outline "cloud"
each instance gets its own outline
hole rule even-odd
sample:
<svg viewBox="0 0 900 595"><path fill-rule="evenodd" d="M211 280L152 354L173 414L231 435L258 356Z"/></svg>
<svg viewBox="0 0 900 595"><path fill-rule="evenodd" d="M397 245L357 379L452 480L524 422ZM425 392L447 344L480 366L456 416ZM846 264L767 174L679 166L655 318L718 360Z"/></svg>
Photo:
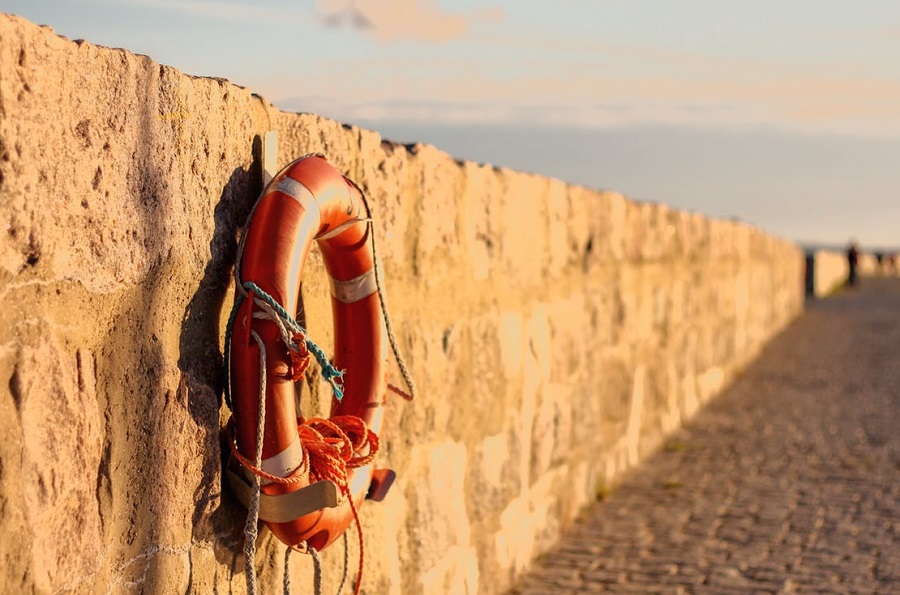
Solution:
<svg viewBox="0 0 900 595"><path fill-rule="evenodd" d="M741 129L763 126L873 136L900 137L900 83L873 79L848 79L790 78L714 81L691 81L655 76L624 78L596 76L572 77L560 72L559 76L524 77L500 81L470 75L465 81L455 78L430 86L416 85L416 77L400 77L379 92L366 83L340 95L294 96L275 101L282 108L313 112L335 119L372 125L387 121L432 122L451 124L500 124L582 129L598 129L647 123L689 125L718 128ZM337 86L317 85L320 90ZM405 90L399 97L394 95L398 89Z"/></svg>
<svg viewBox="0 0 900 595"><path fill-rule="evenodd" d="M727 56L608 42L598 39L471 35L478 53L426 55L413 52L381 57L378 53L350 64L325 58L317 72L293 83L283 78L263 85L265 94L284 108L315 112L342 121L368 123L398 121L470 124L538 125L562 128L597 129L648 123L704 126L711 128L742 129L763 126L868 136L900 137L900 82L875 69L863 70L855 63L770 61L743 56ZM494 45L508 50L492 52Z"/></svg>
<svg viewBox="0 0 900 595"><path fill-rule="evenodd" d="M328 26L339 26L348 25L352 28L372 32L379 41L388 42L407 40L435 42L445 42L462 38L469 34L475 23L503 20L504 16L501 8L490 7L467 13L441 11L436 0L317 0L316 9L322 21Z"/></svg>
<svg viewBox="0 0 900 595"><path fill-rule="evenodd" d="M346 122L375 126L384 122L397 122L448 125L486 125L519 126L585 130L610 128L647 123L674 124L693 124L700 123L732 127L745 127L747 115L741 106L711 102L703 104L682 102L610 100L592 103L576 101L552 102L535 102L514 104L488 100L448 101L433 99L416 99L402 100L370 99L361 101L345 100L319 96L287 98L276 102L283 109L314 113Z"/></svg>

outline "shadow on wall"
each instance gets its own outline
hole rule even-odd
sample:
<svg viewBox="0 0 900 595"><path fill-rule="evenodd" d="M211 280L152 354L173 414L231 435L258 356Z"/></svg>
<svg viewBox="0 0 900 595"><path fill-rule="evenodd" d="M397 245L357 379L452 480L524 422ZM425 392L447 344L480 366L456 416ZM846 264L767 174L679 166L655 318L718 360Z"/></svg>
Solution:
<svg viewBox="0 0 900 595"><path fill-rule="evenodd" d="M103 393L121 396L108 403L106 438L98 472L98 497L104 508L119 512L116 493L126 494L119 502L128 502L131 486L139 486L143 493L133 500L149 511L149 515L119 515L104 520L104 531L121 531L129 554L139 547L160 543L163 530L157 521L172 504L161 482L146 481L161 469L180 463L179 456L186 453L173 453L168 439L182 428L171 424L165 410L184 402L199 431L197 437L202 469L194 499L192 542L205 541L215 543L216 557L234 567L239 561L240 530L242 511L230 500L222 501L219 435L219 397L222 384L218 334L222 306L229 283L228 276L236 249L235 233L259 193L261 140L255 137L249 170L234 169L214 209L214 231L210 246L210 257L199 285L185 311L179 338L180 382L175 395L163 377L167 350L157 332L157 307L169 297L164 285L167 220L166 214L172 192L171 179L150 153L155 143L162 142L153 134L154 124L149 112L143 114L138 145L144 149L137 162L142 165L128 170L129 191L138 199L146 249L153 259L142 290L128 297L134 303L123 303L105 347L99 377L108 379ZM159 546L152 545L127 559L115 571L115 583L144 581L146 585L163 585L170 581L162 558L146 554ZM142 364L139 368L113 369L119 352Z"/></svg>
<svg viewBox="0 0 900 595"><path fill-rule="evenodd" d="M257 134L252 143L252 161L249 169L238 168L233 171L214 210L214 230L210 245L210 258L205 268L204 275L184 312L179 344L180 351L178 365L181 372L181 389L186 391L189 412L199 427L207 428L210 448L204 450L206 458L194 497L195 507L192 519L195 540L210 540L217 543L216 558L234 572L243 538L240 532L246 512L231 499L220 498L225 487L222 474L228 449L219 436L219 413L224 384L223 356L219 348L219 336L226 297L237 249L237 231L244 223L261 191L261 165L262 140ZM222 542L218 539L228 533L232 534Z"/></svg>

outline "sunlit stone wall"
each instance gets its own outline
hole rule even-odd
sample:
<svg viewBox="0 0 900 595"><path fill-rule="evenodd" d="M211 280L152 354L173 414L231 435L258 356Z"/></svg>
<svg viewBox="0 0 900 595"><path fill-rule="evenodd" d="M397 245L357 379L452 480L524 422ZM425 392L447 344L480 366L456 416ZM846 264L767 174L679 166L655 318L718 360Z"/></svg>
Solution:
<svg viewBox="0 0 900 595"><path fill-rule="evenodd" d="M457 161L429 145L394 145L377 134L310 115L284 114L250 91L222 80L191 77L141 56L65 39L20 19L0 15L0 291L0 377L0 583L10 593L243 593L243 510L223 485L221 430L229 413L222 403L221 354L237 234L260 190L259 139L268 129L280 131L280 162L317 151L368 190L393 324L421 394L413 404L389 397L380 464L396 469L400 477L385 502L363 506L366 593L499 593L590 502L719 391L802 307L803 258L797 247L750 227L494 167ZM314 251L304 274L304 299L310 332L327 348L333 338L322 260ZM283 546L262 530L257 561L263 593L281 592ZM337 588L344 556L339 545L323 552L326 590ZM295 555L291 570L298 592L308 592L313 569L308 556ZM306 414L328 411L316 383L303 389ZM351 568L360 549L351 535Z"/></svg>

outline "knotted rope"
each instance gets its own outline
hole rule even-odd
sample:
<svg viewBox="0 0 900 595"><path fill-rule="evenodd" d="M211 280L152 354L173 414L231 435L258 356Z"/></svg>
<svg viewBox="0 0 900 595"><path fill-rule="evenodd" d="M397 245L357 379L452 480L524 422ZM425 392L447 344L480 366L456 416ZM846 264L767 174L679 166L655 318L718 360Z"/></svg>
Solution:
<svg viewBox="0 0 900 595"><path fill-rule="evenodd" d="M340 488L341 502L347 501L351 509L356 527L360 546L359 564L354 593L358 594L361 586L365 554L363 534L357 508L351 493L348 481L348 473L350 469L362 467L372 462L377 454L379 447L378 437L361 418L354 416L337 416L330 419L320 418L298 419L298 432L303 448L303 461L291 477L283 477L270 474L261 469L261 431L258 435L258 455L255 463L243 456L236 447L233 419L229 419L226 430L232 455L248 470L254 474L253 497L245 531L245 554L248 560L248 593L252 587L255 594L255 572L251 576L252 562L255 551L256 525L258 520L259 487L261 478L280 484L309 483L325 480L330 481ZM261 419L264 415L264 404L261 408ZM311 553L314 548L306 547L306 551ZM260 397L261 403L265 400L263 392ZM261 381L261 389L265 387L264 381ZM252 517L252 533L249 529Z"/></svg>
<svg viewBox="0 0 900 595"><path fill-rule="evenodd" d="M246 469L259 478L280 484L311 483L324 480L330 481L339 487L348 489L347 476L349 470L367 465L373 460L379 450L379 440L377 434L370 430L361 418L354 416L338 416L329 419L315 418L307 420L299 417L297 427L303 450L303 458L297 470L288 478L268 473L260 468L261 463L252 461L241 454L236 445L233 416L226 424L226 432L231 453Z"/></svg>
<svg viewBox="0 0 900 595"><path fill-rule="evenodd" d="M301 379L308 363L307 353L314 355L320 366L323 379L328 382L336 399L340 401L343 397L343 388L342 381L345 370L338 370L333 366L324 352L315 342L308 338L306 330L270 295L251 280L238 285L239 289L226 328L225 342L226 366L228 377L225 394L229 408L233 408L230 392L230 350L233 337L233 326L239 308L245 299L252 296L252 304L260 309L254 310L252 315L254 319L268 320L274 323L278 329L283 343L288 350L292 363L291 375L295 381Z"/></svg>
<svg viewBox="0 0 900 595"><path fill-rule="evenodd" d="M255 553L259 506L260 478L281 484L308 483L324 480L330 481L339 487L343 499L347 499L356 524L360 545L359 565L355 593L359 594L364 564L364 539L356 505L349 488L348 471L371 463L379 449L378 437L361 418L354 416L337 416L333 418L298 419L297 431L302 447L302 458L300 466L290 477L283 477L264 472L261 468L266 392L266 347L259 335L251 330L251 335L256 342L260 351L259 411L255 460L251 461L242 455L236 446L233 416L228 422L226 429L232 454L244 467L253 473L252 497L245 530L245 549L248 592L252 595L256 594ZM291 376L296 380L300 379L309 363L310 354L315 356L322 367L324 378L331 383L336 399L344 396L339 381L344 373L335 369L315 343L305 337L305 331L274 299L252 282L247 282L245 286L254 304L260 307L261 311L253 311L253 318L274 322L291 357Z"/></svg>
<svg viewBox="0 0 900 595"><path fill-rule="evenodd" d="M252 328L250 332L260 351L259 408L255 460L251 461L242 455L236 447L233 417L229 419L226 428L230 448L234 457L253 474L252 494L245 529L246 580L249 594L255 595L257 591L255 560L260 488L260 478L276 483L291 484L301 482L330 481L339 487L342 498L348 500L357 530L360 546L359 568L354 593L359 593L364 565L364 539L357 508L349 489L348 470L368 465L377 454L379 447L378 437L361 418L354 416L337 416L331 419L315 418L308 420L298 419L298 434L302 447L302 459L299 468L289 477L276 476L261 469L266 393L266 366L267 352L264 342ZM294 320L274 298L253 282L245 282L232 310L226 329L226 354L230 354L234 320L240 304L249 297L259 309L252 312L252 319L272 321L275 325L291 359L290 374L294 381L300 380L308 367L311 354L319 362L323 378L331 385L335 398L341 400L343 396L342 380L344 371L335 369L321 349L306 334L306 330ZM307 548L318 566L318 559L313 548ZM285 587L289 589L289 576L285 575ZM286 555L285 572L289 569Z"/></svg>

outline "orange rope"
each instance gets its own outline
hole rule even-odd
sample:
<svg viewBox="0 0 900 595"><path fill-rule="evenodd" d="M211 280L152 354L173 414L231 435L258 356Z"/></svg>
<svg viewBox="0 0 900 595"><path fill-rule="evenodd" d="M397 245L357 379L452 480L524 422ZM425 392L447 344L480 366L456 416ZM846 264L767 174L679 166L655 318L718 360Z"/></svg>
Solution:
<svg viewBox="0 0 900 595"><path fill-rule="evenodd" d="M291 361L290 368L291 379L295 382L302 380L310 362L310 354L306 342L306 338L302 333L298 332L293 335L292 339L297 346L296 350L289 348L288 353Z"/></svg>
<svg viewBox="0 0 900 595"><path fill-rule="evenodd" d="M407 401L411 401L414 399L414 395L411 393L403 390L397 386L391 383L387 383L387 388Z"/></svg>
<svg viewBox="0 0 900 595"><path fill-rule="evenodd" d="M228 443L232 454L241 464L245 468L260 477L275 483L288 484L297 483L308 479L309 459L308 453L304 450L303 453L303 459L299 468L303 470L299 474L288 477L283 477L270 474L261 469L257 468L252 462L241 454L237 447L235 439L234 419L232 414L227 423L225 429L228 439Z"/></svg>
<svg viewBox="0 0 900 595"><path fill-rule="evenodd" d="M360 591L364 565L364 538L357 509L348 485L347 475L348 469L365 466L373 460L379 450L379 440L377 434L368 429L366 424L361 418L354 416L337 416L331 419L313 418L304 423L301 419L298 428L304 447L310 451L311 477L332 481L340 487L342 492L347 499L356 524L360 548L359 564L354 593L358 595ZM355 454L363 452L368 446L368 454Z"/></svg>
<svg viewBox="0 0 900 595"><path fill-rule="evenodd" d="M291 484L306 480L310 482L326 480L336 484L349 503L357 529L360 547L359 567L354 593L358 595L360 591L364 564L364 539L358 511L349 488L348 473L350 469L362 467L373 461L380 447L378 435L370 429L360 417L348 415L325 418L298 419L298 434L301 440L303 455L299 473L288 477L275 476L256 467L237 450L233 417L226 424L226 433L232 454L247 469L260 477L276 483Z"/></svg>
<svg viewBox="0 0 900 595"><path fill-rule="evenodd" d="M359 595L361 586L364 564L364 542L363 533L357 509L352 497L349 491L349 487L345 486L343 489L349 500L349 504L356 524L360 550L360 552L357 579L354 590L354 595Z"/></svg>

